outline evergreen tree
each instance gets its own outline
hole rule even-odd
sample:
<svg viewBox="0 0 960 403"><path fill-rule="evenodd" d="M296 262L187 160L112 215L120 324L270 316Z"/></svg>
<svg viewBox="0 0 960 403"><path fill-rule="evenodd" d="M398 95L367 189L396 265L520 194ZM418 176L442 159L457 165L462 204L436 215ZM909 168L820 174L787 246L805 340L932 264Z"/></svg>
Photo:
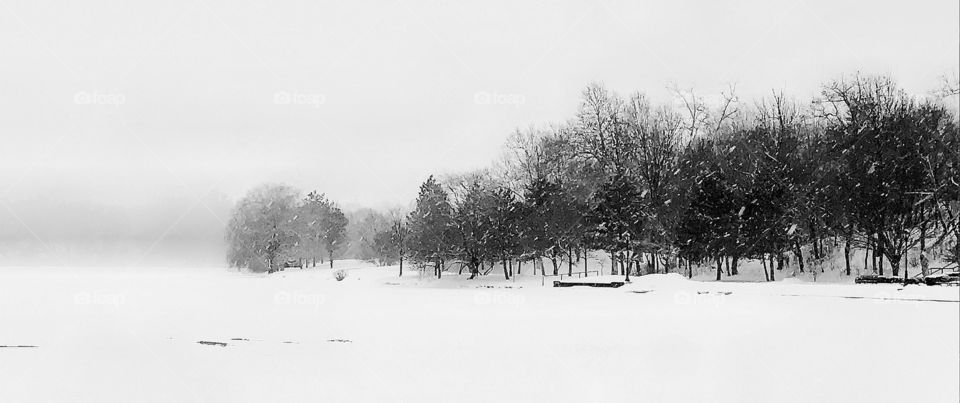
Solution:
<svg viewBox="0 0 960 403"><path fill-rule="evenodd" d="M644 215L643 208L640 203L640 193L635 182L628 176L624 174L617 174L610 178L600 186L594 196L591 218L596 229L596 240L611 254L612 262L612 273L616 274L616 261L620 261L621 269L626 275L628 280L632 262L632 256L640 240L640 236L644 223ZM623 268L625 261L628 267Z"/></svg>
<svg viewBox="0 0 960 403"><path fill-rule="evenodd" d="M439 278L443 269L443 263L445 259L450 257L455 243L451 242L451 237L454 233L453 213L448 194L431 175L421 186L416 203L416 207L410 214L408 219L409 235L409 245L411 257L422 264L429 263L434 264L435 275Z"/></svg>

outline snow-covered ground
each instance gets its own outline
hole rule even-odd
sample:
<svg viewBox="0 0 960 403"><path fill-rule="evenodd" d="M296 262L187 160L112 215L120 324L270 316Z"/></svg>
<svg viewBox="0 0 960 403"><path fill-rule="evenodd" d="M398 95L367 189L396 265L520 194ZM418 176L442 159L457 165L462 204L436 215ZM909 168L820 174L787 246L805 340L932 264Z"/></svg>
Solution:
<svg viewBox="0 0 960 403"><path fill-rule="evenodd" d="M960 288L922 286L818 284L792 279L775 283L699 282L672 275L646 275L621 288L550 288L550 281L526 272L514 281L504 281L499 268L477 281L450 274L437 280L408 269L401 280L395 268L368 267L348 260L337 265L350 269L348 278L338 283L328 268L286 271L269 275L250 275L220 269L0 268L0 346L0 374L0 401L199 401L203 402L272 401L550 401L897 402L958 402L960 393Z"/></svg>

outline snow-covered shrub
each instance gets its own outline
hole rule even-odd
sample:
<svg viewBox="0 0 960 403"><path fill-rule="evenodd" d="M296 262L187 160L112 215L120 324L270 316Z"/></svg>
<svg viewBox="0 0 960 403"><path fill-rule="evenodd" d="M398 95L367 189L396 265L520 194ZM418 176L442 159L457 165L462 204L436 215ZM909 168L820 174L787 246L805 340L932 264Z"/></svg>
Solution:
<svg viewBox="0 0 960 403"><path fill-rule="evenodd" d="M334 274L334 278L338 281L342 281L346 278L348 274L347 270L343 269L338 269L332 274Z"/></svg>

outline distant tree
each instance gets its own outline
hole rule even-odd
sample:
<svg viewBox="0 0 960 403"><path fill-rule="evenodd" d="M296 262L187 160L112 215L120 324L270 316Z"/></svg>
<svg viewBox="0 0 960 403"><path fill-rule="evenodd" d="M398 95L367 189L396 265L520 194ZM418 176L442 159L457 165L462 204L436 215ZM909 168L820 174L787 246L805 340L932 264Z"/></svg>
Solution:
<svg viewBox="0 0 960 403"><path fill-rule="evenodd" d="M508 264L512 265L512 260L519 258L522 252L521 237L521 206L511 190L504 187L498 187L489 191L483 201L483 209L489 229L485 244L488 256L499 257L503 266L505 278L510 278L512 269L508 269Z"/></svg>
<svg viewBox="0 0 960 403"><path fill-rule="evenodd" d="M491 237L496 236L491 227L492 223L485 209L485 201L488 190L477 180L464 185L463 195L454 207L453 224L457 234L456 239L459 243L456 253L463 262L468 265L471 274L470 279L474 279L479 272L479 266L486 258Z"/></svg>
<svg viewBox="0 0 960 403"><path fill-rule="evenodd" d="M629 281L629 274L633 260L633 254L640 242L640 234L644 225L645 214L637 184L627 175L619 174L612 177L602 184L594 195L593 206L590 216L596 229L596 239L611 255L612 265L611 270L613 275L617 273L616 262L620 262L620 271L624 273Z"/></svg>
<svg viewBox="0 0 960 403"><path fill-rule="evenodd" d="M364 208L358 210L347 212L348 224L346 228L346 245L340 249L340 255L367 261L379 258L374 239L377 233L388 230L392 224L390 219L387 215L369 208Z"/></svg>
<svg viewBox="0 0 960 403"><path fill-rule="evenodd" d="M453 234L453 213L448 194L432 175L421 185L415 208L408 217L409 239L409 248L413 259L422 264L434 263L435 274L439 279L443 270L444 259L450 257L455 243L450 241Z"/></svg>
<svg viewBox="0 0 960 403"><path fill-rule="evenodd" d="M303 201L298 210L297 220L301 238L311 240L318 243L321 249L327 253L330 266L333 269L334 253L342 245L345 238L348 221L343 212L331 201L322 194L317 192L311 192Z"/></svg>
<svg viewBox="0 0 960 403"><path fill-rule="evenodd" d="M691 195L691 200L684 212L678 231L677 243L682 254L698 259L709 258L715 262L717 267L716 280L721 280L723 258L736 251L737 246L738 222L741 211L737 206L741 204L738 200L729 180L720 168L718 160L723 156L711 155L709 143L701 143L699 152L694 154L707 159L699 164L701 168Z"/></svg>
<svg viewBox="0 0 960 403"><path fill-rule="evenodd" d="M320 224L321 232L320 237L324 247L328 253L330 268L333 268L335 251L342 245L345 238L345 231L348 221L343 212L334 204L328 202L325 213L321 218Z"/></svg>
<svg viewBox="0 0 960 403"><path fill-rule="evenodd" d="M551 260L554 275L558 275L559 261L570 258L569 253L573 247L579 245L581 228L581 215L577 210L577 206L572 196L563 190L560 184L544 178L538 178L528 185L524 196L523 217L525 244L526 248L534 252L537 259L544 255Z"/></svg>
<svg viewBox="0 0 960 403"><path fill-rule="evenodd" d="M228 260L233 267L254 269L262 267L268 270L273 270L286 258L297 244L299 239L294 223L297 211L298 192L294 189L283 185L263 185L252 190L237 203L227 226Z"/></svg>
<svg viewBox="0 0 960 403"><path fill-rule="evenodd" d="M591 83L582 91L581 100L575 127L576 134L571 138L578 155L596 165L603 171L609 174L624 173L633 162L635 148L628 130L628 118L625 114L625 102L620 96L607 90L601 83Z"/></svg>
<svg viewBox="0 0 960 403"><path fill-rule="evenodd" d="M373 246L379 265L392 265L400 259L400 246L395 233L391 227L390 229L382 230L378 232L374 235Z"/></svg>
<svg viewBox="0 0 960 403"><path fill-rule="evenodd" d="M321 225L321 219L326 212L326 208L328 203L325 196L314 191L310 193L302 200L297 212L296 219L296 228L299 234L300 242L300 251L304 258L312 259L314 267L319 256L322 264L322 258L325 251L322 236L323 231Z"/></svg>
<svg viewBox="0 0 960 403"><path fill-rule="evenodd" d="M756 127L740 132L742 137L738 144L738 155L741 177L743 212L739 217L740 253L747 257L761 259L766 269L766 257L780 261L780 255L791 249L792 237L788 232L794 222L799 218L792 212L797 204L796 193L795 172L800 163L797 151L798 143L794 137L761 124ZM766 280L773 281L776 276L771 259L770 271L765 271Z"/></svg>
<svg viewBox="0 0 960 403"><path fill-rule="evenodd" d="M524 132L518 131L507 141L511 157L505 165L506 182L516 194L523 194L523 203L517 224L522 234L518 241L520 261L533 260L535 268L544 256L550 256L557 272L558 261L567 260L568 273L572 274L574 255L579 259L583 250L592 246L587 237L593 233L587 229L587 222L584 218L592 194L604 175L597 160L592 157L593 152L585 152L580 148L592 143L581 137L589 132L577 124L566 124L544 129L531 129Z"/></svg>
<svg viewBox="0 0 960 403"><path fill-rule="evenodd" d="M403 222L402 218L396 218L391 222L390 226L377 232L374 237L374 249L378 260L381 265L390 265L399 262L399 277L403 275L403 260L405 253L405 246L407 229Z"/></svg>
<svg viewBox="0 0 960 403"><path fill-rule="evenodd" d="M641 248L638 253L649 252L655 272L660 260L659 254L671 253L675 234L674 230L680 211L675 195L678 195L680 154L683 141L683 120L680 115L665 107L656 109L651 108L645 97L638 94L631 99L631 106L628 110L630 132L636 145L636 159L633 171L640 189L641 202L645 209L645 222L640 234ZM700 123L696 123L698 119L706 119L693 110L693 124L689 129L696 132Z"/></svg>
<svg viewBox="0 0 960 403"><path fill-rule="evenodd" d="M679 185L674 196L677 207L680 213L673 229L675 234L674 244L679 256L688 261L688 270L687 275L692 278L693 272L689 262L700 262L711 257L708 251L709 233L710 223L702 217L698 215L699 211L693 203L699 201L702 182L712 171L713 162L715 158L712 140L697 139L686 146L681 155L679 165L676 174Z"/></svg>

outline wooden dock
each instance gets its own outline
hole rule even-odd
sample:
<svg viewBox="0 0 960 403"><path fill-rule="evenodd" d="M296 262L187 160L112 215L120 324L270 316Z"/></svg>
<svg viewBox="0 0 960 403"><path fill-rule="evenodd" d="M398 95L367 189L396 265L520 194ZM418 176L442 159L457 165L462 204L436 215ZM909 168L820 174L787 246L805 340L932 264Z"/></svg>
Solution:
<svg viewBox="0 0 960 403"><path fill-rule="evenodd" d="M617 288L622 286L626 283L623 281L590 281L585 279L583 280L560 280L554 281L554 287L568 287L583 286L590 287L613 288Z"/></svg>

